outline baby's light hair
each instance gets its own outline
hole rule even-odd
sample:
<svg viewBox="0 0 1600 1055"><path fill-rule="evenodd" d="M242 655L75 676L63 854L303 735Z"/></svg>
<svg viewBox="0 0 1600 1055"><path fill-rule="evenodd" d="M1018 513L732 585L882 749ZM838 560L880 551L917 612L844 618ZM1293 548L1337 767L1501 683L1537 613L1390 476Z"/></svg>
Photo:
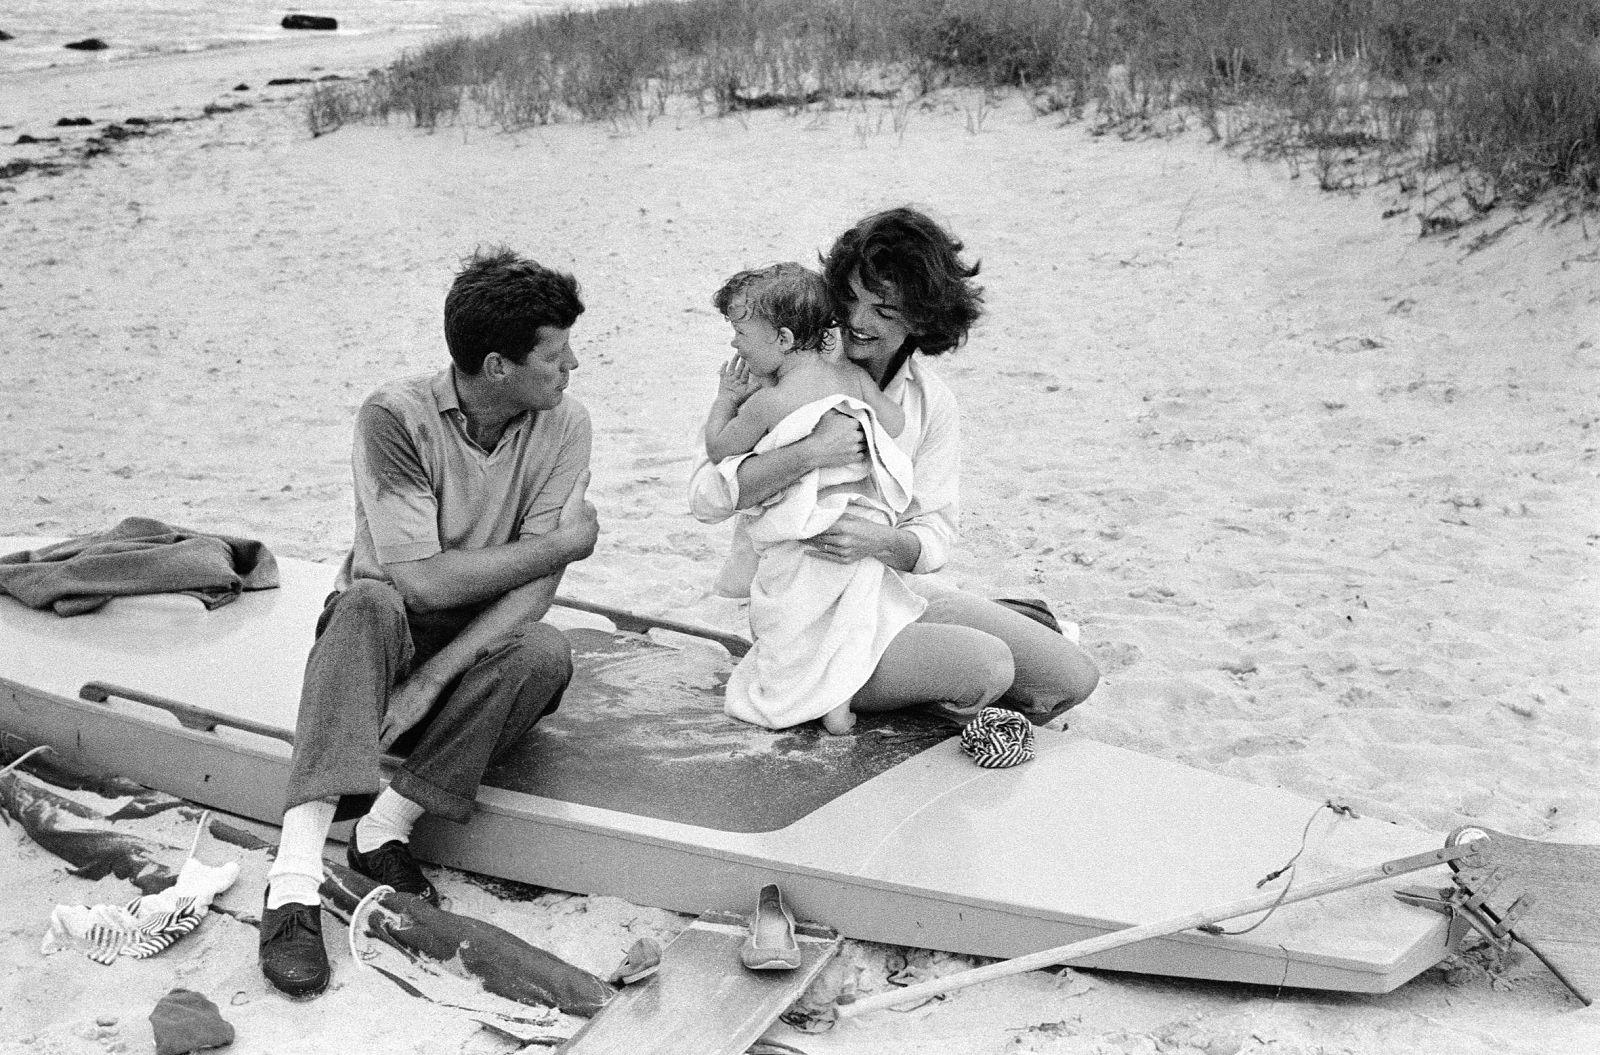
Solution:
<svg viewBox="0 0 1600 1055"><path fill-rule="evenodd" d="M787 328L793 335L796 349L817 349L822 347L828 330L834 325L834 318L827 287L822 276L798 263L786 262L762 268L742 271L729 278L712 298L715 308L731 320L755 317L762 319L776 329Z"/></svg>

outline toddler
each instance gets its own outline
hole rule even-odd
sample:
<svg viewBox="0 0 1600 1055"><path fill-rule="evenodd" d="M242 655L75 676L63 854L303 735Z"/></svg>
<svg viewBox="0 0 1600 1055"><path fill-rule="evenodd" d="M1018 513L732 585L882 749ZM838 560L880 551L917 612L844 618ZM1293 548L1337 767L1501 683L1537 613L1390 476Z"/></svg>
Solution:
<svg viewBox="0 0 1600 1055"><path fill-rule="evenodd" d="M895 572L871 558L843 565L819 560L805 551L804 540L827 529L846 512L892 524L911 496L910 460L893 442L905 426L904 411L880 391L866 372L830 348L831 308L822 277L793 262L735 274L712 299L733 327L735 356L719 369L719 389L705 426L706 452L713 461L770 449L805 438L825 414L842 413L860 422L869 454L862 464L814 472L771 500L745 524L759 561L749 603L754 647L736 668L728 686L727 710L736 717L778 729L820 716L829 733L844 734L855 724L849 698L867 680L892 636L921 613L924 602L909 591Z"/></svg>

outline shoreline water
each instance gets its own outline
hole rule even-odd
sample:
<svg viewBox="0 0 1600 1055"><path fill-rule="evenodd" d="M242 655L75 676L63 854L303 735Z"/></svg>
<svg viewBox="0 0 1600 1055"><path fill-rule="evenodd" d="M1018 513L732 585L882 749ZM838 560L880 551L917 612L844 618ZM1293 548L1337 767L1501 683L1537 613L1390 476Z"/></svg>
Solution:
<svg viewBox="0 0 1600 1055"><path fill-rule="evenodd" d="M0 43L0 73L106 65L159 55L198 53L224 48L261 46L292 38L312 36L347 42L366 35L474 32L502 22L558 11L598 6L606 0L333 0L328 4L285 5L275 0L107 0L97 3L59 3L52 0L13 0L0 18L0 28L13 37ZM333 32L286 30L279 24L285 15L297 12L335 17L339 28ZM109 46L102 51L76 51L65 48L66 43L94 38Z"/></svg>
<svg viewBox="0 0 1600 1055"><path fill-rule="evenodd" d="M286 10L265 0L220 5L200 0L153 0L80 6L28 0L8 10L0 27L14 37L0 44L0 162L35 155L15 148L17 136L55 137L58 118L86 116L99 123L131 117L168 116L213 104L233 105L243 100L235 88L243 83L259 90L269 78L315 75L359 76L399 58L402 52L451 34L482 31L511 20L599 4L553 0L348 0L326 6L326 13L341 20L338 31L291 31L277 25ZM96 36L111 46L108 50L83 52L64 49L65 42Z"/></svg>

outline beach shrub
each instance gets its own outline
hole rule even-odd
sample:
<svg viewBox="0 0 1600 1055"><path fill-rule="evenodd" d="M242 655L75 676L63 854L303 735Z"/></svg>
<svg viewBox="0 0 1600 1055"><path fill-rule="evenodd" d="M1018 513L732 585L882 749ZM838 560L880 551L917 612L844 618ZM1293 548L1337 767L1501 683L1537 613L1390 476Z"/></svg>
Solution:
<svg viewBox="0 0 1600 1055"><path fill-rule="evenodd" d="M1476 55L1445 89L1448 105L1442 106L1435 150L1440 163L1461 165L1494 180L1496 191L1522 201L1554 189L1567 189L1589 197L1600 194L1600 51L1561 41L1537 55Z"/></svg>
<svg viewBox="0 0 1600 1055"><path fill-rule="evenodd" d="M800 108L887 100L892 106L953 85L1027 92L1036 113L1080 114L1093 102L1101 125L1147 127L1156 112L1195 113L1217 138L1272 152L1313 154L1320 166L1346 154L1411 155L1420 163L1481 169L1507 197L1524 198L1562 187L1593 198L1600 145L1595 113L1600 103L1600 0L1003 0L647 0L627 5L538 15L479 35L446 38L409 53L372 79L313 91L308 119L316 135L352 121L404 116L423 129L471 116L511 130L563 120L650 120L681 99L716 115L769 106Z"/></svg>

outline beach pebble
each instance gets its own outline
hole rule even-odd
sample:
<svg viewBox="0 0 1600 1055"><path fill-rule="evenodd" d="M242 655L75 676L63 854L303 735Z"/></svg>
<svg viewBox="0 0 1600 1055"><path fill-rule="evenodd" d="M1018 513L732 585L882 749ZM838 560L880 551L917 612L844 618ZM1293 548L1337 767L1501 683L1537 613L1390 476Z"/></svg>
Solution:
<svg viewBox="0 0 1600 1055"><path fill-rule="evenodd" d="M110 45L97 38L87 38L82 40L68 43L62 46L68 49L83 51L99 51L108 49Z"/></svg>

